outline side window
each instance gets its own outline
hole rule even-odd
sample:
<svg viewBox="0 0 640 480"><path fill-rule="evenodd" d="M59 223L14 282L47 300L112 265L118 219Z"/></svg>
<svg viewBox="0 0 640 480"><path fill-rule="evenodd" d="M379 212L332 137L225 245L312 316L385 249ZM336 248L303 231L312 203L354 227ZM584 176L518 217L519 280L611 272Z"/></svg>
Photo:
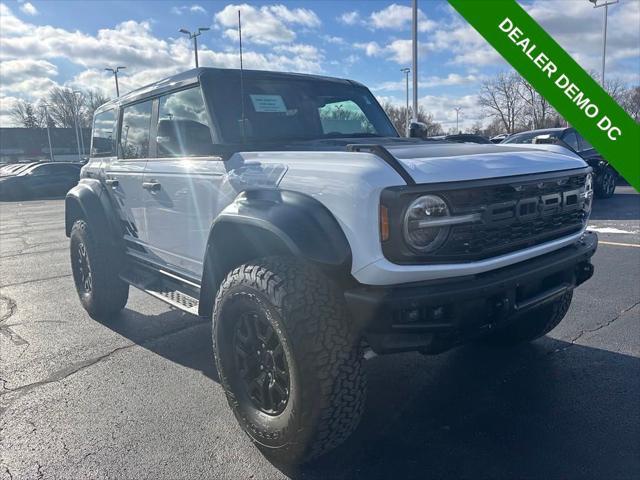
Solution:
<svg viewBox="0 0 640 480"><path fill-rule="evenodd" d="M592 145L579 134L577 134L579 149L578 151L583 151L591 149L593 149Z"/></svg>
<svg viewBox="0 0 640 480"><path fill-rule="evenodd" d="M38 176L50 175L55 172L55 168L51 165L39 165L34 168L30 173L31 175Z"/></svg>
<svg viewBox="0 0 640 480"><path fill-rule="evenodd" d="M577 137L575 132L571 131L569 133L565 134L561 139L576 151L579 151L579 149Z"/></svg>
<svg viewBox="0 0 640 480"><path fill-rule="evenodd" d="M323 134L337 133L342 134L350 134L375 133L375 130L359 106L352 100L342 101L328 103L318 109L320 120L322 126Z"/></svg>
<svg viewBox="0 0 640 480"><path fill-rule="evenodd" d="M158 152L158 157L204 156L213 154L213 145L203 97L199 87L195 87L170 94L160 98L159 109L157 135L156 139Z"/></svg>
<svg viewBox="0 0 640 480"><path fill-rule="evenodd" d="M115 110L108 110L95 115L92 134L91 157L101 157L112 156L114 155L115 145L115 122L116 118L115 114Z"/></svg>
<svg viewBox="0 0 640 480"><path fill-rule="evenodd" d="M152 106L152 101L145 102L125 107L123 112L122 127L120 135L120 152L123 159L130 159L147 158L149 154L150 129Z"/></svg>

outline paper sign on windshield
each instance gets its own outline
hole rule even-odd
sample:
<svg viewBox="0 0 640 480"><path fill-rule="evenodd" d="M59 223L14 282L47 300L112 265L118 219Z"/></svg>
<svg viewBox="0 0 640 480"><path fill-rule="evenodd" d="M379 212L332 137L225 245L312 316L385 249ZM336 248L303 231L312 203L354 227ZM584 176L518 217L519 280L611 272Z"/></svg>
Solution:
<svg viewBox="0 0 640 480"><path fill-rule="evenodd" d="M257 95L251 94L250 97L256 112L286 112L287 110L286 106L281 96L279 95Z"/></svg>

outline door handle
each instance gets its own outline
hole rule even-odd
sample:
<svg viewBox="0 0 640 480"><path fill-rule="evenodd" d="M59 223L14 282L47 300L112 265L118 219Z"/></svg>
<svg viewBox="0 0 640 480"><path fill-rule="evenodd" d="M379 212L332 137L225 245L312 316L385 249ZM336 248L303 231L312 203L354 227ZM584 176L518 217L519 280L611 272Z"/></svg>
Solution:
<svg viewBox="0 0 640 480"><path fill-rule="evenodd" d="M149 182L143 182L142 185L143 188L153 193L159 191L161 187L160 183L155 181L151 181Z"/></svg>
<svg viewBox="0 0 640 480"><path fill-rule="evenodd" d="M119 181L116 179L106 179L105 182L107 185L113 188L115 188L119 186Z"/></svg>

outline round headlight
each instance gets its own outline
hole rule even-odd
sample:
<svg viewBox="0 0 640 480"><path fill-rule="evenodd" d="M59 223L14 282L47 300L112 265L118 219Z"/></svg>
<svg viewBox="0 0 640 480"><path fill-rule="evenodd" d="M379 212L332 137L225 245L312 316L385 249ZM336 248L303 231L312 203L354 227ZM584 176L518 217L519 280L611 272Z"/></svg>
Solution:
<svg viewBox="0 0 640 480"><path fill-rule="evenodd" d="M426 195L418 198L411 203L406 212L404 220L404 236L408 245L417 250L423 253L434 251L442 245L446 239L449 232L449 226L438 225L438 220L442 220L449 216L449 210L444 200L438 196L432 195Z"/></svg>

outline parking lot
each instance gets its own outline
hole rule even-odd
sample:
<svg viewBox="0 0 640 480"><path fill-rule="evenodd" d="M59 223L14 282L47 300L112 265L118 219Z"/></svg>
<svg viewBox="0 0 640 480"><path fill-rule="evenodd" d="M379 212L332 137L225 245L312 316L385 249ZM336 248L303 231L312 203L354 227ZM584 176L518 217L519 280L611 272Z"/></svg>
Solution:
<svg viewBox="0 0 640 480"><path fill-rule="evenodd" d="M601 242L594 259L595 277L577 290L568 316L548 337L519 348L498 351L471 345L432 358L410 353L368 360L369 393L365 415L355 435L341 449L304 468L293 470L269 463L242 433L227 404L213 365L209 322L170 309L164 304L133 289L125 313L103 324L89 318L78 301L70 272L62 199L0 204L0 477L5 478L241 479L468 478L640 478L640 201L640 195L624 185L611 200L596 201L591 223Z"/></svg>

